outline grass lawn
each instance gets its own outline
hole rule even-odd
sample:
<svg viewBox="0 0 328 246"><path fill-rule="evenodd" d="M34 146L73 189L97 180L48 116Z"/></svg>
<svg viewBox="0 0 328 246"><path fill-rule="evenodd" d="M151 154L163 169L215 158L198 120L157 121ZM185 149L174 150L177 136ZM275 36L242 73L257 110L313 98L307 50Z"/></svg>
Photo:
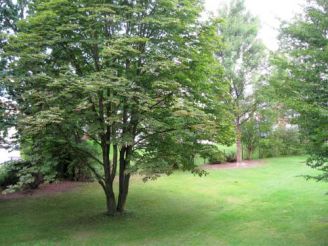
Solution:
<svg viewBox="0 0 328 246"><path fill-rule="evenodd" d="M139 178L135 177L132 183L127 206L129 213L120 217L110 218L103 215L105 203L103 193L98 184L87 184L73 191L46 197L26 198L9 201L0 201L0 245L162 245L279 245L311 245L315 246L328 245L328 196L324 194L328 191L328 184L305 180L296 176L314 171L305 166L304 158L298 157L269 159L263 166L257 168L213 170L207 177L200 178L186 173L178 173L168 177L164 177L154 182L143 183Z"/></svg>

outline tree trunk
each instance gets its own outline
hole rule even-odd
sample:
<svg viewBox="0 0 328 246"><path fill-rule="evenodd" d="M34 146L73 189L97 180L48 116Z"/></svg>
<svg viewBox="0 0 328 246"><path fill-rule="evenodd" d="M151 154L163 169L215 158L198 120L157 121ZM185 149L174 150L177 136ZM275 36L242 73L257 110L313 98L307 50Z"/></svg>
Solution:
<svg viewBox="0 0 328 246"><path fill-rule="evenodd" d="M122 213L124 212L125 208L125 206L127 198L129 186L130 174L126 174L125 176L124 174L124 183L123 183L121 192L119 192L118 202L117 207L117 212Z"/></svg>
<svg viewBox="0 0 328 246"><path fill-rule="evenodd" d="M249 148L248 151L248 158L246 159L251 160L252 159L253 149L254 148Z"/></svg>
<svg viewBox="0 0 328 246"><path fill-rule="evenodd" d="M108 187L107 185L105 192L106 196L106 201L107 209L106 214L110 216L114 216L116 212L116 206L115 195L113 191L113 186Z"/></svg>
<svg viewBox="0 0 328 246"><path fill-rule="evenodd" d="M110 157L109 159L110 153L110 145L106 143L106 139L104 138L103 137L102 145L103 163L105 178L105 184L103 188L105 192L106 196L107 214L111 216L114 216L116 212L116 202L115 195L113 189L113 180L111 175L110 164Z"/></svg>
<svg viewBox="0 0 328 246"><path fill-rule="evenodd" d="M117 212L121 212L120 213L124 212L126 202L128 193L130 177L130 174L126 173L126 170L129 165L131 152L132 152L132 146L128 146L126 147L122 147L121 151L120 152L120 161L119 182L119 192L117 208Z"/></svg>
<svg viewBox="0 0 328 246"><path fill-rule="evenodd" d="M236 154L237 164L241 163L242 161L242 151L241 134L241 127L239 122L237 122L236 125Z"/></svg>

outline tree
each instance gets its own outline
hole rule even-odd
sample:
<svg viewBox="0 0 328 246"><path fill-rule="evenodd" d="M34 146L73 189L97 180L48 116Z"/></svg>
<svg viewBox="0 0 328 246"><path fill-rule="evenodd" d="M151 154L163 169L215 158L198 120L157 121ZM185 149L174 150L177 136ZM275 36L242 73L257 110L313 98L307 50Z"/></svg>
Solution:
<svg viewBox="0 0 328 246"><path fill-rule="evenodd" d="M247 155L246 159L249 160L251 160L254 152L258 147L260 142L259 123L256 119L257 118L252 118L243 124L242 127L241 132L243 133L242 136L241 141L242 139L243 146L245 146L247 151Z"/></svg>
<svg viewBox="0 0 328 246"><path fill-rule="evenodd" d="M268 87L264 88L261 88L260 93L261 91L261 97L257 98L261 103L257 109L252 117L242 125L242 140L243 146L247 151L247 159L251 160L256 149L260 150L259 151L258 157L261 158L264 156L262 152L263 152L263 145L266 141L272 132L274 132L274 126L277 124L278 112L277 108L275 106L267 97L268 96L267 91Z"/></svg>
<svg viewBox="0 0 328 246"><path fill-rule="evenodd" d="M242 149L241 136L242 134L241 127L252 115L255 110L258 103L255 95L256 87L256 83L260 78L260 70L264 60L264 46L258 38L258 32L259 24L258 19L254 17L246 10L244 0L235 0L226 6L219 12L219 16L224 20L219 29L220 34L225 45L218 54L219 59L225 70L224 78L230 83L230 92L233 108L236 133L237 161L238 163L242 161Z"/></svg>
<svg viewBox="0 0 328 246"><path fill-rule="evenodd" d="M294 110L299 114L297 121L300 127L301 132L305 138L309 139L309 144L307 144L308 152L311 156L308 160L308 165L323 172L315 179L328 181L328 147L327 143L328 135L327 112L328 90L328 54L327 50L328 40L328 2L324 0L309 0L303 15L297 16L293 22L282 24L280 39L281 44L279 52L273 59L273 63L275 67L274 75L271 80L277 94L285 104Z"/></svg>
<svg viewBox="0 0 328 246"><path fill-rule="evenodd" d="M23 14L27 11L26 7L29 1L25 0L14 1L10 0L0 0L0 79L6 74L7 69L8 61L3 55L3 47L7 44L8 36L16 32L17 30L17 22L24 18L25 14ZM8 134L8 129L13 127L15 119L16 111L16 106L14 102L8 98L3 85L0 80L0 142L0 146L8 147L8 142L6 138Z"/></svg>
<svg viewBox="0 0 328 246"><path fill-rule="evenodd" d="M42 157L41 152L34 146L42 146L46 135L52 142L60 132L60 141L74 150L76 154L91 159L95 162L88 166L106 194L107 214L112 215L118 212L123 212L127 198L131 174L136 173L144 174L145 179L153 179L162 173L170 173L177 167L195 172L201 175L203 171L197 169L193 159L202 140L209 140L228 144L231 140L231 130L229 114L225 105L226 84L220 80L222 70L212 54L220 48L216 32L217 22L200 23L199 18L202 8L201 1L195 0L136 1L122 0L110 1L68 0L39 0L31 8L37 10L20 24L18 34L11 38L6 49L6 56L12 59L11 74L6 81L7 90L16 97L20 113L18 126L22 134L21 140L32 143L32 150ZM87 149L81 140L82 135L100 147L101 157ZM119 176L119 187L118 198L114 192L114 180L118 170Z"/></svg>
<svg viewBox="0 0 328 246"><path fill-rule="evenodd" d="M37 164L38 162L47 163L48 169L34 166L37 169L43 174L44 178L54 176L61 178L78 180L81 178L85 179L87 177L83 177L86 173L80 173L84 168L81 162L87 162L88 160L84 157L77 162L79 156L73 160L73 150L67 145L63 148L59 149L60 144L62 148L63 138L62 133L57 131L48 134L55 134L57 138L51 138L46 134L41 138L45 140L37 145L33 145L30 140L30 143L21 145L20 150L23 154L29 150L30 154L28 157L32 163ZM3 49L7 44L10 36L15 35L19 30L19 22L25 19L28 15L33 13L33 0L20 0L16 1L8 0L2 0L0 4L0 67L1 71L0 75L0 79L7 75L11 72L7 64L10 64L10 57L4 55L4 50ZM16 102L17 98L14 91L8 92L9 87L3 84L4 80L0 80L0 147L11 148L17 144L15 144L16 138L15 136L21 134L18 132L17 134L9 136L8 132L16 128L18 109ZM65 132L65 137L67 137L67 132L75 131L71 129ZM31 152L31 148L39 150ZM39 153L42 152L42 155L35 154L30 153ZM76 135L74 139L79 139ZM22 164L27 163L23 161ZM42 157L42 161L39 159Z"/></svg>

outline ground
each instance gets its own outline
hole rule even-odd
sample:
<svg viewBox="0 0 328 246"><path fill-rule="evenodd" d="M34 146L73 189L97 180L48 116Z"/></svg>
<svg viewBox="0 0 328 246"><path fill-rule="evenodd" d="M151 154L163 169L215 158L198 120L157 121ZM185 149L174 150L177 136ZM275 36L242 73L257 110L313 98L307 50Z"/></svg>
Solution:
<svg viewBox="0 0 328 246"><path fill-rule="evenodd" d="M260 167L260 166L265 164L266 163L262 160L245 160L240 163L235 162L233 163L229 163L213 164L209 164L203 165L203 168L207 170L219 169L223 169L240 168L251 168Z"/></svg>
<svg viewBox="0 0 328 246"><path fill-rule="evenodd" d="M63 192L68 192L86 183L64 181L66 182L58 182L50 184L44 184L40 185L38 189L33 190L28 190L20 192L11 193L5 194L0 194L0 201L9 200L19 199L24 198L31 198L47 196L55 195L55 194Z"/></svg>
<svg viewBox="0 0 328 246"><path fill-rule="evenodd" d="M31 196L0 201L0 245L249 245L253 246L260 245L311 245L315 246L328 245L328 195L328 184L304 180L300 175L315 172L305 166L303 157L267 159L263 164L251 168L211 169L206 177L200 178L187 173L177 173L168 177L164 177L154 182L143 183L139 177L133 178L127 206L129 213L120 217L110 218L103 215L105 203L102 189L96 184L83 184L63 192L57 192L50 195Z"/></svg>

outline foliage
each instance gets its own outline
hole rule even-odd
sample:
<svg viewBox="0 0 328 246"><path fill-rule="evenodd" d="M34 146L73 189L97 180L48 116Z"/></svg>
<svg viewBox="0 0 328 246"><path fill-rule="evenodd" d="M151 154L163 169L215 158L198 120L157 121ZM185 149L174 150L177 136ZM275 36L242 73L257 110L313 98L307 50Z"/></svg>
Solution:
<svg viewBox="0 0 328 246"><path fill-rule="evenodd" d="M264 157L274 157L284 155L304 154L301 151L297 152L288 151L291 147L288 145L295 145L295 148L301 149L300 139L298 135L299 132L296 125L293 125L293 116L283 106L281 102L277 102L270 85L261 88L260 92L261 92L260 100L262 103L261 107L257 109L253 116L242 126L242 138L243 146L245 151L246 159L251 159L255 157L261 158ZM280 147L276 146L277 142L281 143ZM259 155L255 155L255 151L259 151ZM288 142L288 137L292 138ZM289 129L289 127L293 127L293 129Z"/></svg>
<svg viewBox="0 0 328 246"><path fill-rule="evenodd" d="M80 155L76 155L69 144L62 144L63 139L70 135L57 130L56 132L48 133L38 137L43 140L37 146L28 139L28 141L20 140L21 144L20 148L21 154L29 152L29 156L25 154L26 159L39 159L31 161L34 165L45 165L57 172L55 175L58 179L87 180L91 178L91 174L83 162L91 162L88 158ZM9 39L19 31L19 22L25 19L28 14L32 14L34 9L32 5L34 1L30 0L20 0L16 1L8 0L0 1L0 70L0 78L9 73L10 69L8 65L11 61L10 57L3 55L4 51L3 49L8 43ZM9 96L8 92L8 87L3 80L0 80L0 147L12 148L13 144L17 146L16 138L19 133L8 139L8 131L12 130L16 127L18 111L17 102L17 96L13 90ZM55 139L50 136L56 134Z"/></svg>
<svg viewBox="0 0 328 246"><path fill-rule="evenodd" d="M203 148L200 152L200 157L204 159L207 163L212 164L219 164L229 162L236 162L236 151L232 150L226 150L219 147L215 145L205 145L204 143Z"/></svg>
<svg viewBox="0 0 328 246"><path fill-rule="evenodd" d="M217 147L218 146L212 145L204 145L208 148L206 148L202 151L200 156L204 159L208 161L211 164L217 164L224 163L225 161L225 157L224 152L220 151Z"/></svg>
<svg viewBox="0 0 328 246"><path fill-rule="evenodd" d="M4 191L6 193L20 190L33 189L37 188L43 181L44 177L50 177L42 174L46 174L46 169L37 169L32 163L27 161L20 160L18 161L9 161L2 164L0 179L0 186Z"/></svg>
<svg viewBox="0 0 328 246"><path fill-rule="evenodd" d="M311 156L308 161L308 165L323 172L315 179L328 181L328 147L327 143L328 135L327 112L328 70L328 54L327 50L328 40L327 34L328 22L328 2L323 0L309 0L303 14L290 23L286 23L282 26L280 38L281 43L280 52L272 59L276 70L271 82L275 86L277 94L286 105L298 112L299 116L297 122L303 135L310 140L307 146L308 152Z"/></svg>
<svg viewBox="0 0 328 246"><path fill-rule="evenodd" d="M107 209L109 215L123 211L128 192L130 176L134 173L140 173L151 179L158 177L162 173L171 173L175 167L203 174L193 163L201 139L226 144L230 143L232 137L231 118L224 103L228 86L220 80L223 71L212 54L218 51L220 44L216 31L218 24L216 20L201 24L199 17L202 10L202 4L200 0L130 1L123 0L106 3L102 1L76 0L41 0L30 7L35 11L24 21L20 21L18 34L11 37L6 50L6 57L12 60L10 75L5 79L6 88L18 103L20 112L18 124L22 142L33 143L33 159L44 160L50 152L55 153L53 143L69 147L74 153L93 160L93 164L101 167L103 171L92 165L87 166L103 188L106 195ZM80 141L83 135L101 147L101 158L90 151ZM119 190L117 201L113 186L117 170L119 170Z"/></svg>
<svg viewBox="0 0 328 246"><path fill-rule="evenodd" d="M27 0L19 0L15 1L9 0L2 0L0 3L0 77L2 77L6 71L7 66L9 61L2 55L4 51L3 48L7 44L8 40L8 36L12 33L17 32L17 25L18 21L23 19L25 15L27 4L31 1ZM3 90L0 90L0 94L1 92Z"/></svg>
<svg viewBox="0 0 328 246"><path fill-rule="evenodd" d="M305 154L305 147L307 140L300 136L300 132L297 125L285 126L287 125L279 125L278 119L281 115L280 116L281 111L274 116L271 109L262 110L257 119L252 119L245 123L242 128L243 134L243 144L245 148L247 155L247 159L252 159L256 150L259 152L258 157L263 158L285 156L300 155Z"/></svg>
<svg viewBox="0 0 328 246"><path fill-rule="evenodd" d="M284 156L301 155L305 153L304 150L305 145L302 141L298 129L293 129L277 128L271 132L264 138L260 138L260 147L259 145L260 158L275 157Z"/></svg>
<svg viewBox="0 0 328 246"><path fill-rule="evenodd" d="M236 162L237 160L236 152L233 151L229 151L224 153L226 163L227 162Z"/></svg>
<svg viewBox="0 0 328 246"><path fill-rule="evenodd" d="M97 149L90 143L85 140L80 139L77 143L70 135L70 132L66 132L66 136L64 138L64 134L53 129L53 131L45 133L44 135L40 135L38 141L31 139L22 139L21 153L25 159L30 161L35 166L42 167L46 167L53 172L53 176L58 180L88 181L93 180L93 175L88 168L89 165L94 167L93 161L89 156L82 153L77 153L73 150L79 146L80 146L89 152L97 156L98 152Z"/></svg>
<svg viewBox="0 0 328 246"><path fill-rule="evenodd" d="M8 129L12 128L15 124L17 109L15 102L9 99L7 94L2 80L1 79L8 71L8 63L11 61L4 56L4 47L8 42L9 36L17 31L17 24L19 20L23 19L26 11L27 11L26 7L29 1L30 0L20 0L16 1L8 0L0 1L0 147L9 147L8 138L7 140L8 133Z"/></svg>
<svg viewBox="0 0 328 246"><path fill-rule="evenodd" d="M247 151L247 155L246 159L249 160L251 160L254 152L259 146L260 138L259 127L259 123L253 118L243 124L242 129L242 140L243 146L245 146Z"/></svg>
<svg viewBox="0 0 328 246"><path fill-rule="evenodd" d="M230 4L226 6L220 11L219 15L223 20L223 24L219 27L219 32L222 36L224 46L217 55L225 70L224 78L230 85L230 94L232 102L232 109L234 116L234 120L236 131L237 161L241 161L241 135L242 137L241 126L252 116L258 105L258 101L256 95L256 90L258 89L261 78L260 70L263 66L265 57L264 46L258 38L258 34L259 24L258 19L251 15L246 9L244 0L233 0Z"/></svg>

